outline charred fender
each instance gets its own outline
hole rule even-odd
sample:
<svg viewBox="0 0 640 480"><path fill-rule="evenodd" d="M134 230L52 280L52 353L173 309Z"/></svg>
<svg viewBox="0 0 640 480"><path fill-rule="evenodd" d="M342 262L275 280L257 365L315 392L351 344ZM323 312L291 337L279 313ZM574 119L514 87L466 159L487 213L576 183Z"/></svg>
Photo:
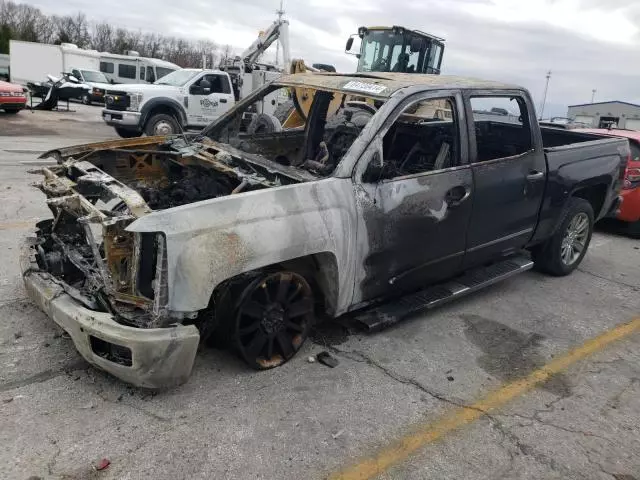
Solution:
<svg viewBox="0 0 640 480"><path fill-rule="evenodd" d="M351 302L354 259L351 255L354 250L356 222L351 179L327 179L320 181L252 192L242 195L228 196L147 215L132 223L126 230L133 232L160 231L166 236L167 244L169 291L169 305L172 310L193 312L206 308L215 287L228 279L263 267L317 254L331 254L336 258L338 284L335 302L337 314L345 312Z"/></svg>

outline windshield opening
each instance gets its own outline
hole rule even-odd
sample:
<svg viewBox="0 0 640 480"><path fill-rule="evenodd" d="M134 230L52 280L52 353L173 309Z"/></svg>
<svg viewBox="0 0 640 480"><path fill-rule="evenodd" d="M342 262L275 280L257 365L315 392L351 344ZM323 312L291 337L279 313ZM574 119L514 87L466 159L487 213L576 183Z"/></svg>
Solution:
<svg viewBox="0 0 640 480"><path fill-rule="evenodd" d="M155 67L156 69L157 79L160 79L176 71L176 70L168 68L162 67Z"/></svg>
<svg viewBox="0 0 640 480"><path fill-rule="evenodd" d="M358 68L358 72L390 72L413 73L439 73L443 49L443 45L427 37L410 32L397 32L390 30L370 30L363 35ZM420 50L412 51L411 45L417 41L421 44Z"/></svg>
<svg viewBox="0 0 640 480"><path fill-rule="evenodd" d="M178 87L182 87L183 86L196 75L200 72L197 71L187 70L176 70L163 77L159 80L154 83L157 85L166 85ZM157 68L159 74L160 68Z"/></svg>
<svg viewBox="0 0 640 480"><path fill-rule="evenodd" d="M257 155L286 166L300 168L320 176L327 176L331 174L383 102L379 100L352 94L307 89L295 96L295 89L273 85L266 88L252 100L242 102L228 115L205 130L204 134L215 141L229 145L245 153ZM303 100L294 102L294 96Z"/></svg>
<svg viewBox="0 0 640 480"><path fill-rule="evenodd" d="M105 75L101 72L86 70L82 70L82 74L85 80L86 81L98 83L109 83L109 82Z"/></svg>

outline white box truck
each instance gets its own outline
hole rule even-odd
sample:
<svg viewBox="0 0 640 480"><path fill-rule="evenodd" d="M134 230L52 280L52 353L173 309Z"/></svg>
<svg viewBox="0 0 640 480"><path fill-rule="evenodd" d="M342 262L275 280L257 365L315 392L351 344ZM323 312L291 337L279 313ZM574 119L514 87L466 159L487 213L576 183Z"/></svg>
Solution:
<svg viewBox="0 0 640 480"><path fill-rule="evenodd" d="M161 60L141 57L134 52L130 55L118 55L92 50L79 49L75 44L64 43L60 45L54 45L14 40L10 40L10 64L11 80L15 83L25 85L29 82L45 82L48 74L59 76L62 72L69 73L75 70L101 71L111 81L115 83L150 83L175 70L180 69L178 65Z"/></svg>
<svg viewBox="0 0 640 480"><path fill-rule="evenodd" d="M69 72L74 68L78 69L99 70L99 52L80 49L72 44L53 45L22 41L10 40L10 73L12 82L25 85L29 82L45 82L48 74L58 76L64 72Z"/></svg>

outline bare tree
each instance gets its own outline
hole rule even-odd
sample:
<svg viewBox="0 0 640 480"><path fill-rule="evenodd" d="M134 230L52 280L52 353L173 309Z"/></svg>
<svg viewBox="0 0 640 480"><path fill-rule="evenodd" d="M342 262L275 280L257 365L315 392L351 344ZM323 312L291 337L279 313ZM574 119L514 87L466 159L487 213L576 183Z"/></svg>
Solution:
<svg viewBox="0 0 640 480"><path fill-rule="evenodd" d="M123 53L130 50L138 51L142 56L165 59L184 67L200 67L205 55L210 66L215 66L220 56L218 45L208 40L194 42L179 38L118 28L106 22L90 23L85 14L80 12L72 16L45 15L38 8L25 4L18 4L10 0L0 0L0 53L9 53L9 43L11 39L53 44L72 43L82 48L92 48L102 52ZM232 55L232 49L227 44L221 57L226 58Z"/></svg>
<svg viewBox="0 0 640 480"><path fill-rule="evenodd" d="M109 24L105 22L101 22L93 26L93 32L91 38L91 47L96 50L105 52L113 50L114 37L114 33L113 28Z"/></svg>

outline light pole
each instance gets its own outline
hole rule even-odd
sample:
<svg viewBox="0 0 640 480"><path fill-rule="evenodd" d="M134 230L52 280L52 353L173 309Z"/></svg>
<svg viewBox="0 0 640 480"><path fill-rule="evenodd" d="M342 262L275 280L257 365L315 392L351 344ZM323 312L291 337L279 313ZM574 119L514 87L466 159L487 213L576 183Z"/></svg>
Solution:
<svg viewBox="0 0 640 480"><path fill-rule="evenodd" d="M545 87L543 99L541 107L541 111L540 115L539 120L542 120L543 118L544 111L546 102L548 89L551 76L552 72L548 70L546 77L546 85Z"/></svg>
<svg viewBox="0 0 640 480"><path fill-rule="evenodd" d="M591 103L593 104L595 99L595 95L597 91L598 90L594 89L592 90L592 94Z"/></svg>
<svg viewBox="0 0 640 480"><path fill-rule="evenodd" d="M283 4L284 0L280 0L280 7L276 12L278 16L278 20L281 21L285 13L286 13L283 8ZM278 65L279 59L279 51L280 41L279 38L276 44L276 49L277 47L276 53L276 57L275 64Z"/></svg>

